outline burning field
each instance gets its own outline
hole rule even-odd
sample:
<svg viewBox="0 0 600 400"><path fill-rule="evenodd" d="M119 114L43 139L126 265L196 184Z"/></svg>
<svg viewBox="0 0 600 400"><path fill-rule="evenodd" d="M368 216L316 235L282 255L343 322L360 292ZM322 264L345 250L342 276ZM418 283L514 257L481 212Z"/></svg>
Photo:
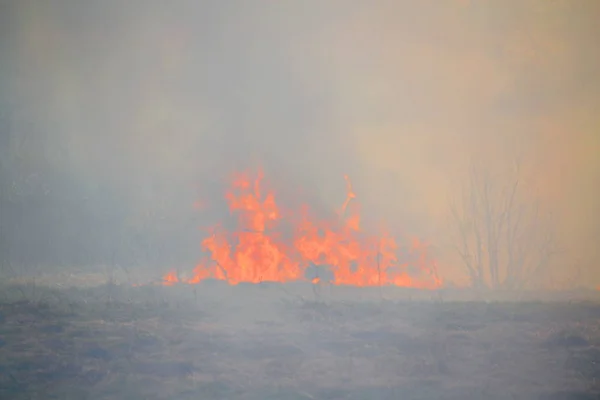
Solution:
<svg viewBox="0 0 600 400"><path fill-rule="evenodd" d="M397 243L394 237L384 231L374 235L367 233L362 229L358 203L349 178L345 176L347 187L346 198L339 210L330 219L318 219L306 204L299 210L289 210L281 207L273 191L264 186L263 173L259 170L256 174L244 173L237 174L225 196L230 212L236 219L231 229L218 225L210 228L209 235L202 242L202 248L209 254L183 282L193 284L208 279L222 280L234 285L243 282L251 283L304 281L309 280L314 283L325 281L335 284L361 287L378 286L393 286L432 289L440 287L443 283L438 275L436 261L428 255L428 247L417 238L408 239L408 243ZM178 274L173 270L165 276L165 284L172 284L180 281Z"/></svg>
<svg viewBox="0 0 600 400"><path fill-rule="evenodd" d="M600 1L519 1L47 1L0 1L0 138L0 400L202 399L234 400L600 400L600 285L599 253L600 199Z"/></svg>
<svg viewBox="0 0 600 400"><path fill-rule="evenodd" d="M231 218L201 231L208 232L200 244L205 256L192 271L171 271L153 282L141 284L131 275L137 271L123 269L120 277L109 272L92 276L80 272L32 276L6 281L0 288L0 399L173 399L396 399L540 399L544 400L597 399L600 394L600 306L585 294L494 293L444 287L427 245L415 238L397 241L386 231L370 234L363 227L355 194L348 177L346 199L330 219L318 218L307 205L293 211L282 206L264 181L262 173L237 175L225 195Z"/></svg>

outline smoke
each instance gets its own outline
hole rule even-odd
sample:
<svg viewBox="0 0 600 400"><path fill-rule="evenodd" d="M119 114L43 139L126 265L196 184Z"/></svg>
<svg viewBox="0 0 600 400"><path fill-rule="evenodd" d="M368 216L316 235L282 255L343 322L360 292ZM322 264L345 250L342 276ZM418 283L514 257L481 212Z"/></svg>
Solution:
<svg viewBox="0 0 600 400"><path fill-rule="evenodd" d="M586 269L581 282L600 279L593 267L600 219L597 209L600 187L600 122L596 111L600 103L600 49L594 45L600 8L596 2L531 1L497 2L337 2L122 2L22 1L4 4L1 45L11 60L3 59L3 107L11 109L12 135L27 139L19 174L26 177L50 164L59 176L67 174L96 203L88 208L109 235L111 223L128 219L139 225L147 212L170 216L170 226L162 232L181 247L190 247L188 260L192 260L198 245L194 226L204 221L189 215L198 197L213 204L220 202L224 182L233 170L262 166L285 197L293 199L299 186L309 193L318 208L338 207L344 199L344 174L350 174L367 218L386 221L394 230L426 236L442 244L445 237L448 203L475 158L498 170L510 169L517 157L522 161L529 188L553 214L561 243ZM458 280L459 266L441 262L442 272ZM73 187L61 189L74 198ZM569 273L570 261L561 270Z"/></svg>

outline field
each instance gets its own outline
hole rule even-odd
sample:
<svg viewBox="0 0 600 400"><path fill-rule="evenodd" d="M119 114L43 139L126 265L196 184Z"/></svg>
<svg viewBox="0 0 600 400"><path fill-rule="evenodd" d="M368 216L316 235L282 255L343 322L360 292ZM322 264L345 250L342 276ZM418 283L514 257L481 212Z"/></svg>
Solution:
<svg viewBox="0 0 600 400"><path fill-rule="evenodd" d="M205 282L199 285L156 286L109 283L71 287L37 279L36 283L14 280L0 287L0 399L322 399L459 399L600 399L600 302L589 295L567 293L550 295L532 294L520 297L505 293L494 299L480 294L450 290L430 292L393 288L350 288L296 284L268 284L228 286L219 282Z"/></svg>

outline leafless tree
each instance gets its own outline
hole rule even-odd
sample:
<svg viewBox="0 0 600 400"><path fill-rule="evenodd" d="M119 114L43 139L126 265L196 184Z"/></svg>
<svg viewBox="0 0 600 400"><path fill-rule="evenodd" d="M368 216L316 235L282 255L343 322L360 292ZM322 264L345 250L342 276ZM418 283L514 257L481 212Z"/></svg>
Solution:
<svg viewBox="0 0 600 400"><path fill-rule="evenodd" d="M543 277L550 273L546 270L558 253L553 231L541 212L539 200L531 200L525 196L522 190L526 185L520 177L520 165L516 161L514 170L508 177L504 175L492 175L488 169L471 166L468 181L463 186L460 199L451 203L451 225L457 236L453 240L454 246L468 272L472 287L483 288L518 290L543 284Z"/></svg>

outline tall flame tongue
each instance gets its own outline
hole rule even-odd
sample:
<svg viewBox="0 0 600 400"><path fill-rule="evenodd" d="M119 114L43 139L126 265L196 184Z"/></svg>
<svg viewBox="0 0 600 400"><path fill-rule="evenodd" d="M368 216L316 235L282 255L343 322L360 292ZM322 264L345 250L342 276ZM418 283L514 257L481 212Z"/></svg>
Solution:
<svg viewBox="0 0 600 400"><path fill-rule="evenodd" d="M347 194L337 219L330 221L313 219L308 207L304 206L300 213L292 214L296 217L284 221L273 192L264 192L261 183L264 175L260 171L254 180L247 174L237 174L226 197L231 212L237 214L237 230L230 233L220 226L212 227L212 234L202 241L202 248L210 254L210 261L197 266L187 283L197 283L209 278L226 281L231 284L243 282L257 283L265 281L282 282L304 280L317 283L325 279L319 276L307 276L307 268L312 266L327 267L333 275L332 283L340 285L367 286L390 285L431 289L440 287L442 283L437 274L436 262L428 257L426 245L415 239L407 250L400 252L394 238L385 233L379 236L368 236L360 230L360 218L350 180L346 175ZM164 284L172 285L180 280L171 272L164 277Z"/></svg>

